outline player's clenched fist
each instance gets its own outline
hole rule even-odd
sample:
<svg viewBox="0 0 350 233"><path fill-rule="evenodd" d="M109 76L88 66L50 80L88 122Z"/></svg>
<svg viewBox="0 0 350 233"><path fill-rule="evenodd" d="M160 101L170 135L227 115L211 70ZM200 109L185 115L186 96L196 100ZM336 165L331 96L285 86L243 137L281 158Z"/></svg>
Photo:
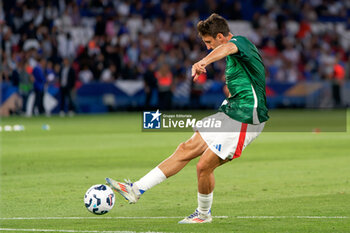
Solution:
<svg viewBox="0 0 350 233"><path fill-rule="evenodd" d="M203 73L206 73L206 68L205 70L206 64L207 63L202 60L196 63L192 66L192 73L193 81L196 81L197 80L199 75Z"/></svg>

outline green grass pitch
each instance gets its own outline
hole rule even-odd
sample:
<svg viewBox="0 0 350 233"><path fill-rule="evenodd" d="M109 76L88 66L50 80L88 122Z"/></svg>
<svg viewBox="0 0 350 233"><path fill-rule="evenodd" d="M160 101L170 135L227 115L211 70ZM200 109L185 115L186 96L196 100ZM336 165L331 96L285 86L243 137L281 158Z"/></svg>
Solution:
<svg viewBox="0 0 350 233"><path fill-rule="evenodd" d="M145 193L136 205L129 205L120 196L116 194L116 204L110 213L99 217L89 213L84 206L83 199L84 193L91 185L103 183L105 177L138 179L173 152L179 143L184 141L193 134L189 132L177 133L151 133L141 132L141 113L120 113L105 115L85 115L62 118L56 116L49 118L44 117L24 118L20 117L2 118L0 126L20 124L25 125L25 132L1 132L1 151L0 232L27 232L23 229L39 232L43 229L52 232L119 232L123 231L140 232L343 232L350 232L350 136L348 124L348 132L330 133L316 133L308 132L281 133L265 132L244 151L241 157L217 169L215 173L216 181L212 211L214 216L227 216L227 218L215 218L211 224L180 225L177 222L194 211L197 206L196 160L192 162L178 174ZM43 124L49 124L50 130L42 130Z"/></svg>

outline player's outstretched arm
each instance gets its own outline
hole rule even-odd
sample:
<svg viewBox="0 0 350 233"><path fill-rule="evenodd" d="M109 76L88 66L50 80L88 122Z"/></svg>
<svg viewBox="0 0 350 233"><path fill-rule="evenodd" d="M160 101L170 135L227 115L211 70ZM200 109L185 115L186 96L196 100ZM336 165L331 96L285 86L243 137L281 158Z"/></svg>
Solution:
<svg viewBox="0 0 350 233"><path fill-rule="evenodd" d="M228 42L226 43L221 45L215 48L214 50L201 60L193 65L192 68L192 76L194 81L196 81L198 77L201 73L205 73L206 71L205 67L210 64L223 58L231 54L237 53L238 52L238 48L237 47L234 43Z"/></svg>
<svg viewBox="0 0 350 233"><path fill-rule="evenodd" d="M230 42L225 43L217 47L205 57L202 60L208 65L216 61L220 60L225 57L231 54L237 53L238 52L238 48L237 47L234 43Z"/></svg>

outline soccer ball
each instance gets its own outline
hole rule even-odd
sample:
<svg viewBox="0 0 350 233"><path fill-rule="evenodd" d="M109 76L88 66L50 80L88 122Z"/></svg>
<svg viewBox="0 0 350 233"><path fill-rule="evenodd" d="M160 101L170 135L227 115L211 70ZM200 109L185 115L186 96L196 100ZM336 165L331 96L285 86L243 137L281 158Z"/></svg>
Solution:
<svg viewBox="0 0 350 233"><path fill-rule="evenodd" d="M105 185L101 184L96 184L98 185L94 185L88 189L84 197L84 202L87 209L92 213L99 215L105 214L107 213L113 208L115 200L115 196L111 188Z"/></svg>

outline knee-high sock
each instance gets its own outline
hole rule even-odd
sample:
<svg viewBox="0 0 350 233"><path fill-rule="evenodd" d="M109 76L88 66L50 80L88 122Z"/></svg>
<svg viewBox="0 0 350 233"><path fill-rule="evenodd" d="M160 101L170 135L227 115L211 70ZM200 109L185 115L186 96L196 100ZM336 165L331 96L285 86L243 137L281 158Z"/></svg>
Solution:
<svg viewBox="0 0 350 233"><path fill-rule="evenodd" d="M142 193L153 187L158 184L162 182L166 179L166 177L162 171L157 167L156 167L139 180L134 183L140 191Z"/></svg>

